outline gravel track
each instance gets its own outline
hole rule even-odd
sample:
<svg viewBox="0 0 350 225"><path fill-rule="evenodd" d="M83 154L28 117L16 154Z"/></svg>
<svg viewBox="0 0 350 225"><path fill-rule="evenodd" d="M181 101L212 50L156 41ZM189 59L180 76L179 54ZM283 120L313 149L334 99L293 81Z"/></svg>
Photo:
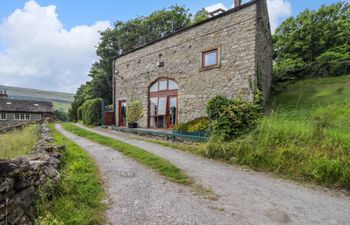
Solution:
<svg viewBox="0 0 350 225"><path fill-rule="evenodd" d="M276 178L268 174L244 170L238 167L196 156L192 154L136 139L134 135L98 128L88 128L81 126L86 129L142 148L168 160L183 170L195 180L206 187L210 187L220 198L216 201L204 200L194 196L185 188L166 182L153 174L149 174L146 169L142 169L147 175L148 184L158 188L159 182L168 187L168 191L164 189L164 199L155 197L153 204L163 204L172 200L175 195L181 202L173 202L167 206L173 208L173 218L183 218L182 222L174 221L159 224L273 224L298 224L307 225L318 224L333 225L337 224L346 225L350 224L350 198L342 193L324 188L308 188L290 181ZM185 218L182 210L178 211L180 207L188 213L189 206L196 210ZM144 181L140 175L130 186ZM197 210L204 209L212 209L211 213ZM134 197L143 201L138 195L143 193L138 193ZM183 190L181 198L178 193L179 189ZM127 160L128 165L133 161ZM163 209L172 211L167 207ZM167 212L161 214L167 215Z"/></svg>
<svg viewBox="0 0 350 225"><path fill-rule="evenodd" d="M155 172L126 157L117 151L86 139L72 134L64 130L58 123L56 127L59 132L79 145L93 157L100 171L108 197L107 201L109 206L106 215L109 224L118 225L195 225L237 224L231 221L240 221L240 224L249 224L249 220L234 212L223 211L219 202L209 200L192 193L191 188L173 183L160 176Z"/></svg>

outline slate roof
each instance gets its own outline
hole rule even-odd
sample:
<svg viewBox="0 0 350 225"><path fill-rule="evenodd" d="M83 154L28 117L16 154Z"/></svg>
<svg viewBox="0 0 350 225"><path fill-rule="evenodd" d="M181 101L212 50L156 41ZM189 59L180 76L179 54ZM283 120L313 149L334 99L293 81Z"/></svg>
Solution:
<svg viewBox="0 0 350 225"><path fill-rule="evenodd" d="M22 100L14 99L0 99L0 112L18 112L39 113L52 113L53 111L53 104L52 102L44 101Z"/></svg>

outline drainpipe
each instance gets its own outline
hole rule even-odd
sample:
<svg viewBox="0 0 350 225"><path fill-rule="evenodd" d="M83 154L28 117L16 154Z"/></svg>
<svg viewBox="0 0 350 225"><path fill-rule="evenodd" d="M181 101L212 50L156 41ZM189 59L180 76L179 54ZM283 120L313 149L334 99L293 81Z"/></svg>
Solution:
<svg viewBox="0 0 350 225"><path fill-rule="evenodd" d="M115 91L116 85L115 68L115 58L113 58L112 65L112 89L113 93L112 94L113 108L115 120L115 126L118 126L117 120L116 103L116 95L115 97L116 93L116 89Z"/></svg>

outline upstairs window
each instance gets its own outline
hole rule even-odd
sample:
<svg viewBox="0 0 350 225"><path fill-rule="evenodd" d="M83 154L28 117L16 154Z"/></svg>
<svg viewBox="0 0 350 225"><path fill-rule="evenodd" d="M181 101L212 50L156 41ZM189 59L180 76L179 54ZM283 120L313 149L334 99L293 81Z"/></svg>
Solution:
<svg viewBox="0 0 350 225"><path fill-rule="evenodd" d="M0 120L4 120L2 121L7 120L7 114L5 113L0 113Z"/></svg>
<svg viewBox="0 0 350 225"><path fill-rule="evenodd" d="M218 49L214 49L212 50L206 51L202 53L202 66L203 68L214 67L218 65L219 63Z"/></svg>

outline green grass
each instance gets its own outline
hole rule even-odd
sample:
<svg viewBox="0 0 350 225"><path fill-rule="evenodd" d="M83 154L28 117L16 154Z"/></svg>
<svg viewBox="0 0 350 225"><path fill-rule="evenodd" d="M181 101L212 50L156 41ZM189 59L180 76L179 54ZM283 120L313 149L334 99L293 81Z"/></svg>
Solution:
<svg viewBox="0 0 350 225"><path fill-rule="evenodd" d="M99 224L105 224L105 219L104 215L105 207L102 203L105 195L99 175L98 170L92 158L81 148L73 142L67 139L55 129L53 125L49 125L52 131L52 134L55 140L53 144L66 146L66 150L61 171L60 170L61 179L58 186L55 190L55 193L53 199L48 200L44 198L38 203L39 215L40 216L36 224L40 225L49 224L82 225Z"/></svg>
<svg viewBox="0 0 350 225"><path fill-rule="evenodd" d="M350 188L350 80L350 76L303 80L291 85L285 90L274 98L270 107L271 113L263 118L256 130L232 142L223 144L212 141L208 144L207 156L215 158L222 158L236 164L246 165L257 170L268 171L294 179L302 181L310 181L328 186Z"/></svg>
<svg viewBox="0 0 350 225"><path fill-rule="evenodd" d="M11 131L12 132L0 134L0 159L10 159L16 157L22 156L27 154L30 153L33 147L38 141L40 137L40 125L32 125L28 126L23 128L23 129Z"/></svg>
<svg viewBox="0 0 350 225"><path fill-rule="evenodd" d="M193 183L191 179L180 169L166 160L157 156L138 147L116 140L112 138L103 136L98 134L78 127L71 123L67 123L62 125L64 129L75 134L86 138L97 143L110 147L134 159L140 163L146 166L155 170L161 175L174 182L186 185L192 185Z"/></svg>

